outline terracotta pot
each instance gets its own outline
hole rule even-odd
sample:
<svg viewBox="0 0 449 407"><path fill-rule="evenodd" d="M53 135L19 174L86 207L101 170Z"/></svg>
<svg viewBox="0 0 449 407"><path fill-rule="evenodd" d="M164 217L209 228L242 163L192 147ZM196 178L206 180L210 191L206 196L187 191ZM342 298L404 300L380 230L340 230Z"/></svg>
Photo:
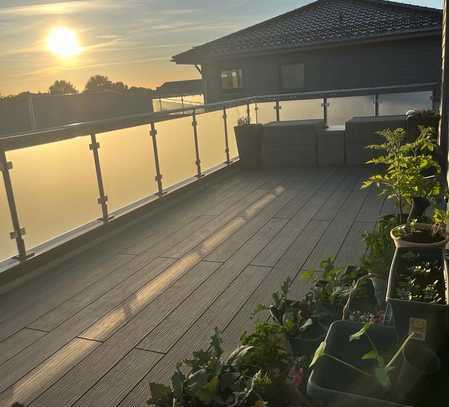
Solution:
<svg viewBox="0 0 449 407"><path fill-rule="evenodd" d="M430 243L425 243L409 241L401 237L396 236L394 232L402 226L397 226L390 231L390 235L395 244L396 248L434 248L439 247L443 248L447 244L449 240L449 236L447 236L443 239L439 241ZM430 231L433 225L422 223L416 223L416 228L423 231Z"/></svg>

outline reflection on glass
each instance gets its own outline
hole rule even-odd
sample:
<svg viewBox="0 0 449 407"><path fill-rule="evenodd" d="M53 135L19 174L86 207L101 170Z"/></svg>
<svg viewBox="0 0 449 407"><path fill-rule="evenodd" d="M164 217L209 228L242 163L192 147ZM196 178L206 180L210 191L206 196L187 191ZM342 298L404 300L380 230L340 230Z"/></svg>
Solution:
<svg viewBox="0 0 449 407"><path fill-rule="evenodd" d="M398 94L380 95L379 98L379 115L405 115L407 111L414 109L417 110L427 110L432 108L432 92L428 91L424 92L419 92Z"/></svg>
<svg viewBox="0 0 449 407"><path fill-rule="evenodd" d="M108 202L109 210L113 211L153 194L156 192L155 170L154 157L149 125L135 127L117 130L97 135L97 140L100 144L99 153L106 195L108 196Z"/></svg>
<svg viewBox="0 0 449 407"><path fill-rule="evenodd" d="M7 156L14 166L11 174L21 226L25 227L27 232L24 238L27 248L31 248L52 238L95 219L100 216L100 209L97 202L98 192L92 153L89 148L90 137L82 137L8 152Z"/></svg>
<svg viewBox="0 0 449 407"><path fill-rule="evenodd" d="M323 119L323 109L321 105L322 103L322 99L312 99L310 100L286 101L281 101L280 104L281 105L280 116L281 121L298 120Z"/></svg>
<svg viewBox="0 0 449 407"><path fill-rule="evenodd" d="M264 103L257 103L257 117L258 121L257 122L261 124L265 124L271 122L276 121L276 112L274 108L275 106L275 102L266 102Z"/></svg>
<svg viewBox="0 0 449 407"><path fill-rule="evenodd" d="M197 116L198 128L198 136L201 155L201 163L203 171L209 169L225 162L226 161L225 148L224 122L223 117L223 113L222 109L217 111L203 114Z"/></svg>
<svg viewBox="0 0 449 407"><path fill-rule="evenodd" d="M157 136L160 164L163 177L162 181L164 188L171 186L196 175L194 136L193 134L192 117L188 117L175 119L157 123L156 126L158 134ZM202 154L201 145L200 147L200 158Z"/></svg>
<svg viewBox="0 0 449 407"><path fill-rule="evenodd" d="M0 232L0 261L7 258L11 257L17 254L16 246L14 241L10 239L10 233L13 229L10 219L10 215L5 191L4 187L3 180L0 172Z"/></svg>
<svg viewBox="0 0 449 407"><path fill-rule="evenodd" d="M344 125L349 120L354 117L358 117L375 116L374 96L357 96L355 97L346 97L332 98L328 99L328 125Z"/></svg>
<svg viewBox="0 0 449 407"><path fill-rule="evenodd" d="M176 97L172 97L153 99L153 111L155 112L175 110L182 109L186 109L197 106L204 105L204 95L187 95L189 96Z"/></svg>

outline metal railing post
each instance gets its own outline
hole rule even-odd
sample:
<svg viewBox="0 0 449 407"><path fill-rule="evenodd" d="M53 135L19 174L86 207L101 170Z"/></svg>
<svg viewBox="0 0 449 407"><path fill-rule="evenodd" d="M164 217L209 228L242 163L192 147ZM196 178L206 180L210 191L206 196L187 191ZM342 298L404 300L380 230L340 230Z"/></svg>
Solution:
<svg viewBox="0 0 449 407"><path fill-rule="evenodd" d="M102 216L101 220L105 223L109 221L110 217L108 213L108 204L107 206L108 198L105 193L103 180L100 161L99 152L100 145L97 141L95 134L91 134L91 143L88 148L92 151L94 160L95 167L99 194L98 203L101 207L102 212Z"/></svg>
<svg viewBox="0 0 449 407"><path fill-rule="evenodd" d="M431 101L432 103L432 110L435 111L438 109L438 102L437 91L436 89L432 89Z"/></svg>
<svg viewBox="0 0 449 407"><path fill-rule="evenodd" d="M229 146L228 131L227 116L226 107L223 107L223 115L224 127L225 145L225 149L226 163L229 164L230 162L230 153Z"/></svg>
<svg viewBox="0 0 449 407"><path fill-rule="evenodd" d="M379 94L376 93L374 96L374 101L375 113L375 117L379 116Z"/></svg>
<svg viewBox="0 0 449 407"><path fill-rule="evenodd" d="M197 111L193 110L192 117L192 123L194 139L195 151L196 159L195 163L197 168L197 175L195 175L199 178L202 176L201 165L198 138L197 124L198 125L196 118L196 112Z"/></svg>
<svg viewBox="0 0 449 407"><path fill-rule="evenodd" d="M251 124L251 116L250 105L251 104L247 103L247 116L248 124Z"/></svg>
<svg viewBox="0 0 449 407"><path fill-rule="evenodd" d="M256 124L260 123L259 122L259 119L258 114L259 108L257 102L255 104L255 108Z"/></svg>
<svg viewBox="0 0 449 407"><path fill-rule="evenodd" d="M11 219L13 230L10 234L10 238L16 241L16 244L18 252L17 258L21 261L25 261L29 257L33 254L27 254L25 244L23 237L26 233L25 228L20 226L19 218L13 190L12 183L9 171L13 168L12 163L7 161L5 150L0 150L0 172L2 172L6 195L10 212Z"/></svg>
<svg viewBox="0 0 449 407"><path fill-rule="evenodd" d="M276 111L276 121L279 122L280 122L280 112L281 108L279 100L277 99L275 103L275 107L274 108Z"/></svg>
<svg viewBox="0 0 449 407"><path fill-rule="evenodd" d="M162 179L163 177L160 170L160 164L158 152L157 139L157 130L156 130L154 122L150 122L150 135L152 139L153 151L154 154L155 168L156 173L155 180L157 182L158 190L158 195L161 196L163 195L163 188Z"/></svg>
<svg viewBox="0 0 449 407"><path fill-rule="evenodd" d="M329 106L327 97L323 97L322 108L323 106L323 118L325 126L327 127L328 123L328 108Z"/></svg>

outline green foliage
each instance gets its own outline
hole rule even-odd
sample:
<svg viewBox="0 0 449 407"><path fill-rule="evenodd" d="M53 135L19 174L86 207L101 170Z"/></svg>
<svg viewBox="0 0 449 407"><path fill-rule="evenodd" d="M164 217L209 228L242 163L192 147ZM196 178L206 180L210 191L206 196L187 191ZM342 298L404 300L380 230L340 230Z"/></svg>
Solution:
<svg viewBox="0 0 449 407"><path fill-rule="evenodd" d="M431 260L419 260L416 256L412 256L409 261L409 265L403 269L398 279L395 294L400 300L429 303L444 303L444 297L445 287L443 266L441 260L437 259Z"/></svg>
<svg viewBox="0 0 449 407"><path fill-rule="evenodd" d="M390 236L390 230L399 225L401 221L396 217L384 217L379 219L372 231L364 233L362 237L366 246L366 251L361 260L361 266L364 271L378 277L386 279L388 275L395 250L395 246Z"/></svg>
<svg viewBox="0 0 449 407"><path fill-rule="evenodd" d="M405 143L406 133L404 129L386 130L379 133L386 139L382 144L369 146L370 149L383 152L380 156L369 161L369 164L385 166L385 172L371 176L363 184L363 189L375 185L387 198L395 201L401 217L405 214L405 208L410 206L414 198L418 197L433 200L439 197L441 193L441 187L437 176L429 177L425 175L431 171L434 175L439 175L441 171L439 164L434 160L433 155L437 147L434 132L431 128L422 128L420 134L414 142Z"/></svg>
<svg viewBox="0 0 449 407"><path fill-rule="evenodd" d="M445 235L446 231L446 228L449 221L449 212L446 210L442 210L438 208L435 208L432 217L432 231L433 235Z"/></svg>
<svg viewBox="0 0 449 407"><path fill-rule="evenodd" d="M227 360L223 359L222 341L217 331L212 338L208 351L201 350L193 353L192 359L187 360L177 366L176 370L171 380L171 386L154 383L150 383L151 397L147 404L159 407L192 407L215 406L248 406L253 405L260 399L255 392L255 385L260 379L261 374L257 371L251 376L241 374L239 367L241 360L251 350L251 346L242 346L235 350ZM183 372L186 367L189 373Z"/></svg>
<svg viewBox="0 0 449 407"><path fill-rule="evenodd" d="M288 349L288 344L283 327L277 323L265 322L258 322L253 333L244 333L241 338L241 343L252 348L239 360L239 365L243 372L248 375L253 375L260 371L269 377L271 381L276 382L284 381L287 377L294 360Z"/></svg>

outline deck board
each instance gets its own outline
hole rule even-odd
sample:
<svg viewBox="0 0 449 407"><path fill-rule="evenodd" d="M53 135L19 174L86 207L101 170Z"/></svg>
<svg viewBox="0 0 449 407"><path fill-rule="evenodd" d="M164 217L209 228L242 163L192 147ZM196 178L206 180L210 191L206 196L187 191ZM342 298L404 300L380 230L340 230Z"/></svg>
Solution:
<svg viewBox="0 0 449 407"><path fill-rule="evenodd" d="M223 331L225 350L231 350L243 331L252 327L251 314L257 304L270 301L271 295L287 277L293 279L291 294L298 297L307 290L309 283L298 278L300 271L318 265L323 258L334 256L339 264L356 264L365 249L359 235L373 227L376 217L391 210L391 206L371 190L360 190L360 182L367 174L366 169L356 167L269 171L233 170L203 188L189 192L182 198L176 198L122 232L38 277L0 298L0 405L8 405L17 400L33 406L144 406L148 397L148 380L167 381L178 361L189 356L192 351L207 346L214 327Z"/></svg>

